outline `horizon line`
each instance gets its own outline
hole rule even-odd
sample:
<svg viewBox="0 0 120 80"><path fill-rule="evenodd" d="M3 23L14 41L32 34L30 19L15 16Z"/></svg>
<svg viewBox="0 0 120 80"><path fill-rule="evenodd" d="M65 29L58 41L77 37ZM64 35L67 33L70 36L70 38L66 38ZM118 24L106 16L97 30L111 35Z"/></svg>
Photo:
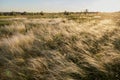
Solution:
<svg viewBox="0 0 120 80"><path fill-rule="evenodd" d="M77 11L71 11L67 10L61 11L41 11L43 10L39 11L18 11L13 10L9 11L0 11L1 12L24 12L35 13L39 12L50 13L61 13L66 11L67 12L85 12L85 10ZM88 10L88 12L120 12L120 10L116 11L92 11Z"/></svg>

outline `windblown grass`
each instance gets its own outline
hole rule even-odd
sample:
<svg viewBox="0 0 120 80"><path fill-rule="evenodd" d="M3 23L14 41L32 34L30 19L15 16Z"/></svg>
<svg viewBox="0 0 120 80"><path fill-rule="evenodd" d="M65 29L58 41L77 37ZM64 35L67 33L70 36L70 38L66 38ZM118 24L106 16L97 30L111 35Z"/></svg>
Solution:
<svg viewBox="0 0 120 80"><path fill-rule="evenodd" d="M117 22L113 20L113 16L112 18L106 18L97 20L95 19L88 21L84 23L77 23L76 21L65 19L60 18L52 19L30 19L26 20L22 23L17 23L12 25L6 26L0 28L1 34L8 37L1 37L0 40L0 79L3 80L119 80L120 78L120 64L120 32L120 28L117 24ZM10 37L8 32L12 33ZM102 18L100 17L94 17L97 18Z"/></svg>

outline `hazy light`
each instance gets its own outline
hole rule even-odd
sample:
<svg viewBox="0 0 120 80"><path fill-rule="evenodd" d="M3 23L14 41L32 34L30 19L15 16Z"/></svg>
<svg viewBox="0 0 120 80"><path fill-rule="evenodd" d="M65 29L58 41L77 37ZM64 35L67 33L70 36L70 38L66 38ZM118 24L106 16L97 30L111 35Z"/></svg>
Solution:
<svg viewBox="0 0 120 80"><path fill-rule="evenodd" d="M108 12L113 11L119 11L120 9L120 0L0 0L0 11L25 11L38 12L42 11L53 12L66 11L64 10L71 11L81 11L85 9L89 9L91 11L107 11L105 12L110 11Z"/></svg>

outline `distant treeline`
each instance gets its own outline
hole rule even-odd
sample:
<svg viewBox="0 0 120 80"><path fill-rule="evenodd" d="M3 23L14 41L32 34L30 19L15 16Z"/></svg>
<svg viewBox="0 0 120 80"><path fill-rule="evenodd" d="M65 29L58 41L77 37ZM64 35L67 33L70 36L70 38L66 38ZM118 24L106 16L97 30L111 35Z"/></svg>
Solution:
<svg viewBox="0 0 120 80"><path fill-rule="evenodd" d="M35 13L29 12L0 12L0 15L10 16L23 15L43 15L45 13L41 12L37 12Z"/></svg>
<svg viewBox="0 0 120 80"><path fill-rule="evenodd" d="M36 13L30 12L0 12L0 16L11 16L24 15L40 15L49 14L53 14L53 13L49 13L41 11L42 12L34 12ZM63 11L65 12L54 13L55 14L62 14L66 15L73 14L95 14L100 12L87 12L89 11L81 12L73 12Z"/></svg>

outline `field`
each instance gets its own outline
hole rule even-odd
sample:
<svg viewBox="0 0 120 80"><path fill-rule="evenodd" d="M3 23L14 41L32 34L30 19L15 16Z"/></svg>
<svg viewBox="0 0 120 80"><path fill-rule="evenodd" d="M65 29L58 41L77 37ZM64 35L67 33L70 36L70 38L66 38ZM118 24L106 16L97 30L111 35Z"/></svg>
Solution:
<svg viewBox="0 0 120 80"><path fill-rule="evenodd" d="M120 80L120 13L86 13L88 14L81 13L83 14L77 13L65 14L59 13L47 13L43 15L36 15L30 16L32 15L4 16L0 16L0 80Z"/></svg>

